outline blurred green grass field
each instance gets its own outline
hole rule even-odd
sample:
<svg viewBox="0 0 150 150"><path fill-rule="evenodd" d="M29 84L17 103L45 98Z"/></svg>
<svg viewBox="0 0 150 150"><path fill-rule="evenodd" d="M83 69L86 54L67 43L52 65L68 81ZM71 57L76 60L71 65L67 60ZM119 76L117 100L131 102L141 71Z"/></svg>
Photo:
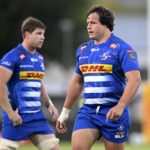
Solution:
<svg viewBox="0 0 150 150"><path fill-rule="evenodd" d="M150 150L150 144L147 144L143 145L145 144L141 145L140 144L134 145L126 144L125 150ZM25 144L27 145L24 144L20 145L20 146L19 150L37 150L37 148L31 144ZM61 142L60 144L61 150L71 150L71 146L69 142ZM104 150L104 147L102 143L96 143L91 150Z"/></svg>

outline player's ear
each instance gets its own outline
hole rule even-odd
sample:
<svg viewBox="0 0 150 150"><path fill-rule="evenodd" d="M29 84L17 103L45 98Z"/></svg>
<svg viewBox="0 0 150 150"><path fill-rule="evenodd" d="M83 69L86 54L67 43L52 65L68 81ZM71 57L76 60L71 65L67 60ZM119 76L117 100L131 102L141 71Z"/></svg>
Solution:
<svg viewBox="0 0 150 150"><path fill-rule="evenodd" d="M30 32L28 31L27 30L24 34L24 38L29 38Z"/></svg>

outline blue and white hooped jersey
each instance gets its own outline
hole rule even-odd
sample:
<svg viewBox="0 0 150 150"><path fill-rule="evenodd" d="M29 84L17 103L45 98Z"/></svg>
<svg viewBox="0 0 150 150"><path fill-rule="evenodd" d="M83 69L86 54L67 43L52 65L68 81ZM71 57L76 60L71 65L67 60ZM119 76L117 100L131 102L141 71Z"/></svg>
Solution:
<svg viewBox="0 0 150 150"><path fill-rule="evenodd" d="M0 61L0 65L12 71L13 73L11 78L8 83L8 90L10 102L14 110L18 108L19 113L33 113L37 112L41 110L41 103L40 99L41 95L41 79L43 78L45 69L44 66L43 57L40 53L36 52L37 53L32 54L26 50L24 48L20 43L19 45L6 54Z"/></svg>
<svg viewBox="0 0 150 150"><path fill-rule="evenodd" d="M117 37L113 34L111 34L111 35L107 41L101 44L94 44L94 41L92 40L82 44L78 49L76 55L76 73L81 75L82 77L83 75L84 83L84 104L106 104L117 103L121 96L122 96L126 83L125 73L129 71L135 70L139 70L139 67L137 55L135 51L129 45L119 38Z"/></svg>

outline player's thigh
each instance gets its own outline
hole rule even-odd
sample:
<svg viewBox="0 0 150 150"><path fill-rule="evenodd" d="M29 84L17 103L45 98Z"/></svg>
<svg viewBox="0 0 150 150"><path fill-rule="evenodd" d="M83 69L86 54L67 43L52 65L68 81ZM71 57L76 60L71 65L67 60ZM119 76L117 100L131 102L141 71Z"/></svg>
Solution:
<svg viewBox="0 0 150 150"><path fill-rule="evenodd" d="M54 136L56 135L52 134L34 134L36 135L32 135L30 138L30 139L35 146L42 150L44 149L47 150L59 150L59 144L58 146L59 140L59 139Z"/></svg>
<svg viewBox="0 0 150 150"><path fill-rule="evenodd" d="M100 134L98 129L91 129L87 128L89 129L81 129L77 130L72 133L72 149L75 150L90 150L92 146L98 138L99 138Z"/></svg>
<svg viewBox="0 0 150 150"><path fill-rule="evenodd" d="M106 150L124 150L124 143L114 143L109 141L103 137L101 138L104 143L105 149Z"/></svg>

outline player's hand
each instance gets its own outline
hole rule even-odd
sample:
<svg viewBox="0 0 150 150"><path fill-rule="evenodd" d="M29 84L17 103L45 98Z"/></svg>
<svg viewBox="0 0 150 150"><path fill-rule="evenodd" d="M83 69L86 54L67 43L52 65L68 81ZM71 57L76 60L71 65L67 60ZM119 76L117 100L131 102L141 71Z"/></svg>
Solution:
<svg viewBox="0 0 150 150"><path fill-rule="evenodd" d="M54 105L50 105L48 109L48 110L52 116L52 120L55 121L57 120L59 114L57 109Z"/></svg>
<svg viewBox="0 0 150 150"><path fill-rule="evenodd" d="M122 114L124 110L124 106L123 108L122 106L118 104L116 105L112 108L111 108L107 114L106 115L106 121L107 123L109 119L112 120L117 121Z"/></svg>
<svg viewBox="0 0 150 150"><path fill-rule="evenodd" d="M56 128L59 134L60 133L65 133L67 130L66 126L66 122L68 119L70 111L70 109L64 108L63 109L59 117L58 118L57 122L56 123Z"/></svg>
<svg viewBox="0 0 150 150"><path fill-rule="evenodd" d="M12 112L8 114L9 119L12 121L13 125L13 126L17 126L22 124L22 122L23 122L21 117L18 113L18 111L12 111Z"/></svg>
<svg viewBox="0 0 150 150"><path fill-rule="evenodd" d="M61 122L58 120L57 119L56 125L56 129L58 132L59 133L63 133L67 132L66 123L67 122Z"/></svg>

